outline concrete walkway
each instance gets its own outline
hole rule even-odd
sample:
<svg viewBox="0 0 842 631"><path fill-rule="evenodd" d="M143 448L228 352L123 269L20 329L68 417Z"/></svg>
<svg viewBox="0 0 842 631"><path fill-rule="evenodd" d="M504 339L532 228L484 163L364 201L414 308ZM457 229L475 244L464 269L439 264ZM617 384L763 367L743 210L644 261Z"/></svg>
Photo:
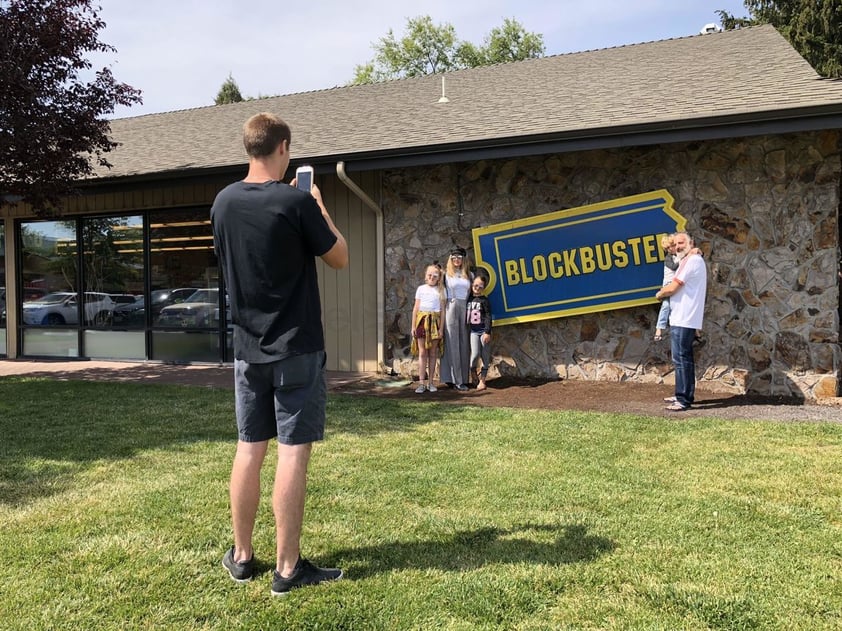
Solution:
<svg viewBox="0 0 842 631"><path fill-rule="evenodd" d="M233 370L231 365L186 365L149 362L129 362L86 360L43 360L8 359L0 361L0 376L25 375L33 377L47 377L60 380L67 379L101 381L115 381L191 385L233 389ZM374 375L369 373L329 372L327 373L329 389L372 379Z"/></svg>

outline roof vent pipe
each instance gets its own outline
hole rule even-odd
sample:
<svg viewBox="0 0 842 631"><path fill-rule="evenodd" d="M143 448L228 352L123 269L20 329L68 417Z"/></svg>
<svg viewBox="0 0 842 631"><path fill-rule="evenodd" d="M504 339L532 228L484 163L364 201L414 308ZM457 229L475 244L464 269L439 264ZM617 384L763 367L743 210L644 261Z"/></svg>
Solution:
<svg viewBox="0 0 842 631"><path fill-rule="evenodd" d="M441 80L441 88L442 88L441 92L442 92L441 96L438 101L438 103L448 103L449 101L445 94L445 77L446 76L442 75Z"/></svg>

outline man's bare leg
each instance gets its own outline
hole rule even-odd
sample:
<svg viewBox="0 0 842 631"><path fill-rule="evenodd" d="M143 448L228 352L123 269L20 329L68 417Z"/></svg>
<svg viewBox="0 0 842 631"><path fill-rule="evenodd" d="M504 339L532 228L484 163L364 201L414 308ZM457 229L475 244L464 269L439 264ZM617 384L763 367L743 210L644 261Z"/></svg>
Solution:
<svg viewBox="0 0 842 631"><path fill-rule="evenodd" d="M233 463L229 489L234 539L234 560L238 562L248 561L253 555L252 537L260 498L260 472L266 454L269 441L252 443L239 441Z"/></svg>
<svg viewBox="0 0 842 631"><path fill-rule="evenodd" d="M278 459L272 501L276 527L276 540L277 550L276 569L283 576L291 575L299 558L300 552L300 539L304 513L308 465L312 449L312 443L297 445L278 444Z"/></svg>

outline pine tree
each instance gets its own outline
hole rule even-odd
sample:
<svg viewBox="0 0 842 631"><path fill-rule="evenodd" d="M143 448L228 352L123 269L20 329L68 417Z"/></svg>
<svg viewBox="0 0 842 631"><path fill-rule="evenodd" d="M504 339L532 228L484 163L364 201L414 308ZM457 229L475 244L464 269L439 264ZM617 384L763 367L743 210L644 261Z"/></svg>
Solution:
<svg viewBox="0 0 842 631"><path fill-rule="evenodd" d="M242 95L236 82L230 72L228 77L223 83L215 99L215 104L220 105L241 102L245 100Z"/></svg>

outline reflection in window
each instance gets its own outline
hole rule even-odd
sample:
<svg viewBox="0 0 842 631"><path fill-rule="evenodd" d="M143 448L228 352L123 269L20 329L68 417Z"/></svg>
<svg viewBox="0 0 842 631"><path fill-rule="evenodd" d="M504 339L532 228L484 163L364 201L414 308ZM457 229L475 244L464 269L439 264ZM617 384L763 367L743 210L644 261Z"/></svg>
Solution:
<svg viewBox="0 0 842 631"><path fill-rule="evenodd" d="M5 223L0 219L0 356L4 356L7 354L6 345L6 289L5 266L6 241L5 238Z"/></svg>
<svg viewBox="0 0 842 631"><path fill-rule="evenodd" d="M93 327L140 328L145 327L143 255L143 221L141 216L117 217L86 218L82 220L83 252L83 278L86 291L84 295L86 324Z"/></svg>
<svg viewBox="0 0 842 631"><path fill-rule="evenodd" d="M199 208L176 211L150 212L150 227L151 285L150 308L153 326L165 328L217 328L219 324L219 278L216 258L213 249L213 241L208 208Z"/></svg>
<svg viewBox="0 0 842 631"><path fill-rule="evenodd" d="M119 327L142 328L146 322L142 312L144 283L142 216L124 217L93 217L79 220L82 236L82 270L84 291L79 302L78 275L77 220L28 222L21 226L22 252L23 324L42 326L82 325L93 327L107 327L113 324L115 310L119 309Z"/></svg>
<svg viewBox="0 0 842 631"><path fill-rule="evenodd" d="M231 357L231 327L225 297L221 295L208 207L151 211L147 215L84 217L54 221L27 221L20 224L19 277L22 319L21 343L24 356L88 357L188 361L217 361Z"/></svg>
<svg viewBox="0 0 842 631"><path fill-rule="evenodd" d="M28 222L21 225L21 256L21 288L23 324L50 325L76 324L79 318L79 307L76 299L77 283L77 256L75 221L49 221L45 222Z"/></svg>

